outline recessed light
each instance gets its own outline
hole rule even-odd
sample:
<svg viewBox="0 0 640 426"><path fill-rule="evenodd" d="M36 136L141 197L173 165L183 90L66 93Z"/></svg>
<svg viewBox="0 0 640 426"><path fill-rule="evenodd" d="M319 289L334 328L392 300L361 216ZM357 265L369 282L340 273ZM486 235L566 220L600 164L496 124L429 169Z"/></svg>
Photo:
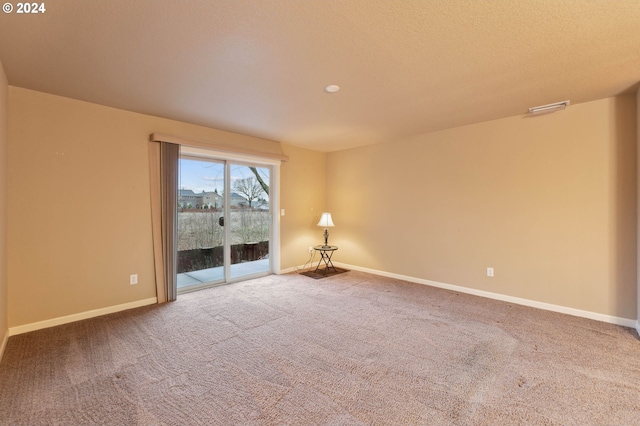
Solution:
<svg viewBox="0 0 640 426"><path fill-rule="evenodd" d="M333 84L325 87L325 91L328 93L334 93L339 91L340 89L341 88L337 85L333 85Z"/></svg>

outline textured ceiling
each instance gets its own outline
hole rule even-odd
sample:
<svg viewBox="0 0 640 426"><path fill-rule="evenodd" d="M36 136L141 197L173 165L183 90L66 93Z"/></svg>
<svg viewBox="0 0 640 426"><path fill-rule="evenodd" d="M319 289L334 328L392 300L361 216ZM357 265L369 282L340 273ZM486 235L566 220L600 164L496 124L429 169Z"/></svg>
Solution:
<svg viewBox="0 0 640 426"><path fill-rule="evenodd" d="M574 104L619 94L635 87L640 80L640 0L419 0L209 0L205 1L131 0L48 0L44 15L0 14L0 58L11 85L279 141L323 151L329 151L385 141L399 137L526 113L528 107L568 99ZM342 86L338 93L326 94L323 88L330 83Z"/></svg>

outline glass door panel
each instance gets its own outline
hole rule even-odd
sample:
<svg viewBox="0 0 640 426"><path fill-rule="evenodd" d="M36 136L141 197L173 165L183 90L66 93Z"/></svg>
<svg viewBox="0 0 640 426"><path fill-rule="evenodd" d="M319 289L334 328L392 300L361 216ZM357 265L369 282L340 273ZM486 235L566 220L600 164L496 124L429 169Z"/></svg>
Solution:
<svg viewBox="0 0 640 426"><path fill-rule="evenodd" d="M225 255L225 238L224 219L225 203L223 195L225 184L225 162L186 156L181 156L179 163L178 221L177 274L177 282L178 292L188 291L215 284L226 282L224 263Z"/></svg>
<svg viewBox="0 0 640 426"><path fill-rule="evenodd" d="M259 274L271 271L270 258L271 224L272 218L269 198L271 178L271 171L270 167L230 163L229 168L230 172L229 179L230 196L228 197L229 211L229 229L230 279L234 280L239 278Z"/></svg>

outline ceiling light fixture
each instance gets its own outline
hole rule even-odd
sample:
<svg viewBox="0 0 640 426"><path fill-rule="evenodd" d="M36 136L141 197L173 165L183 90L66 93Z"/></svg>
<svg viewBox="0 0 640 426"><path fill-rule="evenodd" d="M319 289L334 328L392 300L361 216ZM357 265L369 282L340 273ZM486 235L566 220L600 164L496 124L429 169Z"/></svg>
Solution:
<svg viewBox="0 0 640 426"><path fill-rule="evenodd" d="M565 101L529 108L529 112L532 114L540 114L549 113L564 109L571 104L569 100L565 100Z"/></svg>
<svg viewBox="0 0 640 426"><path fill-rule="evenodd" d="M340 89L341 88L337 85L333 85L333 84L325 87L325 91L328 93L334 93L339 91Z"/></svg>

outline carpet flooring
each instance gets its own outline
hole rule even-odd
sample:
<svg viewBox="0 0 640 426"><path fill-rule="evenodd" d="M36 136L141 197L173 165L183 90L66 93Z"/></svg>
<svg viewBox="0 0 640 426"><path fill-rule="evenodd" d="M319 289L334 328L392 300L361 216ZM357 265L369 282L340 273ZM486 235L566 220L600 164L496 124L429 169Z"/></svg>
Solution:
<svg viewBox="0 0 640 426"><path fill-rule="evenodd" d="M351 271L319 280L295 274L267 277L182 295L172 304L150 306L11 337L0 367L0 425L78 425L101 424L126 425L383 425L387 424L454 425L640 425L640 342L635 331L627 328Z"/></svg>

